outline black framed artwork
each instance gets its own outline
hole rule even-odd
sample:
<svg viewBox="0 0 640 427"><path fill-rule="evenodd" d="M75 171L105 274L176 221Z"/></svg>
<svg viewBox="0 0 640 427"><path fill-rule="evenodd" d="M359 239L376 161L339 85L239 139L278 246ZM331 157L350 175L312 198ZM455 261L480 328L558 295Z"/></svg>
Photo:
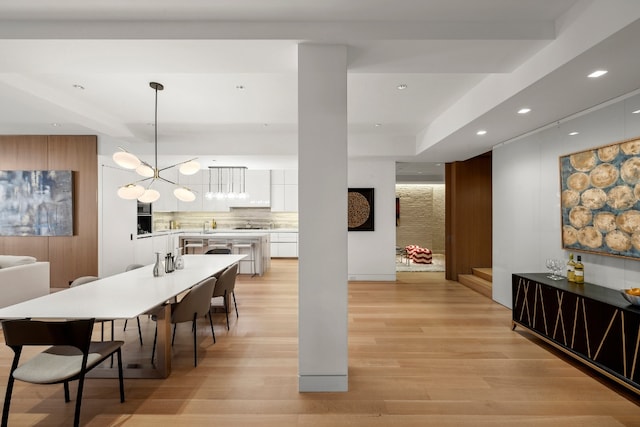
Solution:
<svg viewBox="0 0 640 427"><path fill-rule="evenodd" d="M374 231L374 188L348 188L348 231Z"/></svg>

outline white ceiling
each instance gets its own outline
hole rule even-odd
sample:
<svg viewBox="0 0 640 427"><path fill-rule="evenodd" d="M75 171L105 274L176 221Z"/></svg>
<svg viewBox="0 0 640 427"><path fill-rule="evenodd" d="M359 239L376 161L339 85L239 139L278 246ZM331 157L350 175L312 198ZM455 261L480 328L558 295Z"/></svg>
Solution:
<svg viewBox="0 0 640 427"><path fill-rule="evenodd" d="M629 0L330 0L135 0L30 0L3 0L0 4L0 134L98 134L105 147L121 144L136 153L153 153L153 92L148 83L156 80L166 86L159 95L158 132L160 159L171 156L177 159L199 156L203 165L235 163L257 168L295 167L297 147L297 47L299 43L338 43L348 45L348 93L349 155L354 158L387 158L402 162L403 174L433 173L435 163L464 160L487 151L495 145L638 88L640 81L640 2ZM596 68L608 68L609 73L596 81L585 77ZM524 117L515 113L523 105L534 110ZM489 132L481 138L474 133L481 127Z"/></svg>

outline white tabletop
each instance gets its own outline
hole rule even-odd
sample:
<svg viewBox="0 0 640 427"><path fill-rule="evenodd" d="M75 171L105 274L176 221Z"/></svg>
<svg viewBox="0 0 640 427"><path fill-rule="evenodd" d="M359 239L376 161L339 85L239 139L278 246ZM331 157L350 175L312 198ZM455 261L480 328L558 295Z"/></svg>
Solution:
<svg viewBox="0 0 640 427"><path fill-rule="evenodd" d="M184 255L185 268L159 277L153 277L153 264L144 267L104 278L79 286L71 288L0 309L0 319L31 318L63 319L80 318L113 319L126 319L133 318L171 299L213 274L241 260L247 255Z"/></svg>

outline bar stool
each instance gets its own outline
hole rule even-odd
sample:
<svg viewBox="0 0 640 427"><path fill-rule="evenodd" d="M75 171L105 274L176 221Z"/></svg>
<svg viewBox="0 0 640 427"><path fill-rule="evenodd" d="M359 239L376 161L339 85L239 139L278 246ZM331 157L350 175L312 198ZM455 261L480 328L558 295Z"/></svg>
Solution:
<svg viewBox="0 0 640 427"><path fill-rule="evenodd" d="M208 249L227 249L231 250L232 246L230 242L225 240L213 239L208 239L207 246Z"/></svg>
<svg viewBox="0 0 640 427"><path fill-rule="evenodd" d="M191 238L185 238L183 241L184 253L187 254L189 253L189 248L193 248L193 253L195 253L197 248L203 249L204 247L204 241L203 239Z"/></svg>
<svg viewBox="0 0 640 427"><path fill-rule="evenodd" d="M234 253L239 254L243 254L245 253L249 256L239 261L240 263L245 262L251 263L252 271L252 277L256 276L256 269L255 244L253 241L247 240L232 240L232 249Z"/></svg>

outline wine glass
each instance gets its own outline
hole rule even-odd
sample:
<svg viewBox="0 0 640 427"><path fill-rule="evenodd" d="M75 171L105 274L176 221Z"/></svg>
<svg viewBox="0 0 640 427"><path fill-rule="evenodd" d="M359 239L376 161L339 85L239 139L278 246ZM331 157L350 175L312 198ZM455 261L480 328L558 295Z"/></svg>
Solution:
<svg viewBox="0 0 640 427"><path fill-rule="evenodd" d="M554 267L553 263L553 259L549 259L546 259L546 264L545 262L546 267L549 271L552 274L546 276L549 278L553 278L553 267Z"/></svg>
<svg viewBox="0 0 640 427"><path fill-rule="evenodd" d="M563 266L563 261L560 259L553 259L552 262L553 268L553 272L551 277L549 277L553 280L559 280L564 279L562 278L564 277L560 276L560 272Z"/></svg>

